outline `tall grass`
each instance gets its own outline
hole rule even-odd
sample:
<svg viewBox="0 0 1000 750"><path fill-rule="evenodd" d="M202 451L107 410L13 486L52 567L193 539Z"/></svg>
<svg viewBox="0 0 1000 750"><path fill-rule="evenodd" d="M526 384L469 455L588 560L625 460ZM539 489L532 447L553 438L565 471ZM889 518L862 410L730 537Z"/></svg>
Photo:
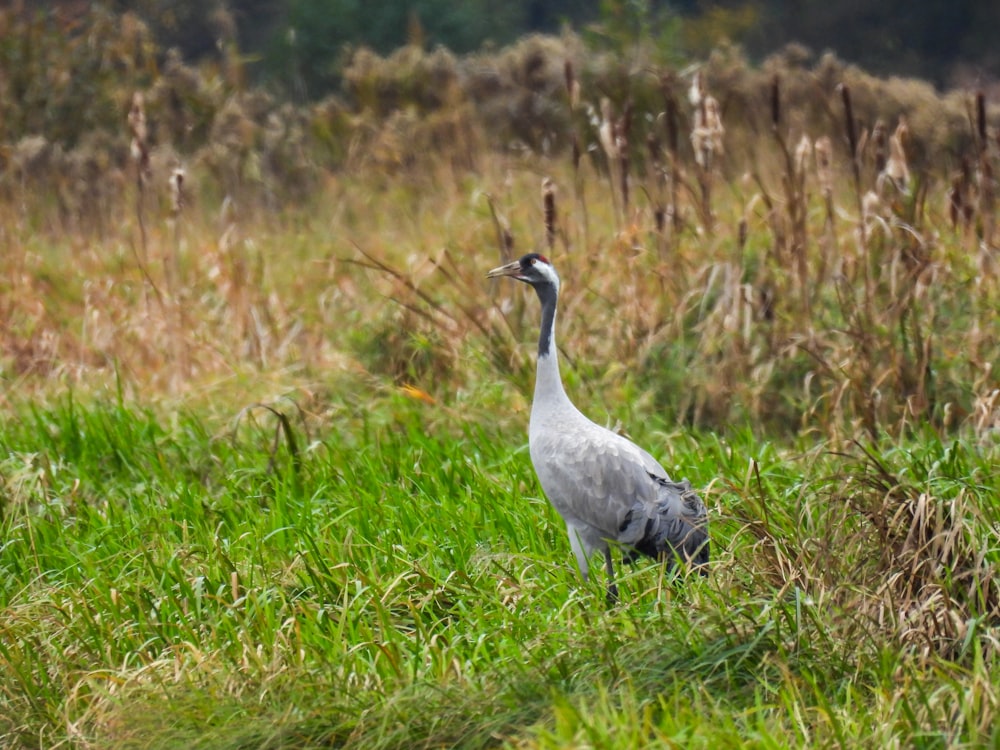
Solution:
<svg viewBox="0 0 1000 750"><path fill-rule="evenodd" d="M621 582L626 605L607 611L598 583L581 585L557 519L538 493L516 429L453 419L442 407L390 393L359 408L335 402L337 428L323 427L295 450L264 418L242 419L213 434L191 414L169 422L123 405L83 406L68 401L22 412L3 428L3 637L0 641L1 733L6 745L105 747L372 747L617 745L759 743L824 746L874 742L989 743L995 714L995 554L997 518L988 501L997 490L989 458L931 440L912 448L888 448L876 464L860 450L848 475L840 457L814 449L804 457L737 433L730 439L673 436L669 465L682 465L712 506L716 561L711 578L671 583L656 565L634 567ZM295 418L290 405L273 405L301 439L320 424ZM892 509L912 492L931 513L903 515ZM656 423L645 425L644 444L657 444Z"/></svg>

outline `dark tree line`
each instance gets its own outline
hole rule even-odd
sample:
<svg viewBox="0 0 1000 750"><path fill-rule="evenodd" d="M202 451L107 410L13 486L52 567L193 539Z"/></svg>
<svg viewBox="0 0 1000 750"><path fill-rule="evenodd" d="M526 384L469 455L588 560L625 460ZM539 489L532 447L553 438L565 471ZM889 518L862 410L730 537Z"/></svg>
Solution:
<svg viewBox="0 0 1000 750"><path fill-rule="evenodd" d="M879 0L761 0L762 20L748 37L748 48L758 53L790 41L797 41L817 51L832 49L842 58L859 64L875 73L908 75L926 78L940 84L948 83L957 72L964 70L971 75L994 79L1000 76L1000 49L995 42L1000 28L1000 4L993 0Z"/></svg>
<svg viewBox="0 0 1000 750"><path fill-rule="evenodd" d="M669 34L675 57L704 55L708 46L724 37L743 45L752 57L760 58L790 42L800 42L817 53L829 50L876 73L918 76L942 85L954 81L957 74L984 80L1000 78L1000 49L994 41L1000 28L1000 4L994 0L879 0L673 0L355 0L107 0L106 5L116 12L134 11L150 26L162 48L178 47L190 61L220 53L224 45L236 45L255 80L289 84L294 80L310 98L336 89L346 50L363 45L385 54L409 42L431 48L441 44L457 53L471 52L485 45L501 46L530 31L556 33L564 27L614 38L624 45L641 35L668 28L690 32ZM18 4L30 12L46 6L22 1ZM80 7L76 0L63 0L50 6Z"/></svg>

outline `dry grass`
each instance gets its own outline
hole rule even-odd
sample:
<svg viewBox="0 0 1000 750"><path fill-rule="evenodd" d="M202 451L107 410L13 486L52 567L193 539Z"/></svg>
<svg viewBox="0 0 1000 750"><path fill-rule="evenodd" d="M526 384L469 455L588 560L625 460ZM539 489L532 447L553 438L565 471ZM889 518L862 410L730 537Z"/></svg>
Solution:
<svg viewBox="0 0 1000 750"><path fill-rule="evenodd" d="M990 214L994 152L984 104L974 168L952 186L908 163L908 150L920 134L902 119L892 136L876 122L869 138L852 85L828 91L829 125L825 132L802 132L777 75L757 105L770 118L772 138L760 141L742 179L730 179L737 161L723 141L747 139L748 129L722 129L718 109L730 94L708 86L698 75L690 104L678 105L677 82L661 80L666 111L637 112L630 104L620 113L603 97L603 114L573 126L576 142L604 145L562 157L486 150L477 136L423 140L402 130L392 146L386 136L403 122L392 117L353 169L321 178L300 210L270 211L237 187L217 206L204 168L151 170L141 106L129 117L138 177L100 236L65 232L61 222L45 225L45 205L26 199L7 204L6 289L1 299L8 321L3 342L5 372L23 387L41 387L51 375L98 383L114 374L125 389L177 391L256 371L285 373L291 382L309 383L333 365L441 391L465 387L501 361L527 372L524 342L535 322L522 305L498 305L479 276L481 269L518 250L548 247L567 279L562 341L584 380L634 393L639 407L663 409L679 422L711 428L742 421L785 433L817 432L842 442L863 432L871 439L927 422L944 431L967 428L985 439L993 418L981 413L994 388L996 276ZM572 101L598 103L570 67L561 71L568 123ZM434 105L413 127L436 132ZM583 362L623 364L597 377ZM688 123L694 149L682 149L676 132ZM854 143L848 159L830 143ZM665 135L642 134L650 121ZM454 60L424 64L449 70ZM252 150L231 159L244 165Z"/></svg>

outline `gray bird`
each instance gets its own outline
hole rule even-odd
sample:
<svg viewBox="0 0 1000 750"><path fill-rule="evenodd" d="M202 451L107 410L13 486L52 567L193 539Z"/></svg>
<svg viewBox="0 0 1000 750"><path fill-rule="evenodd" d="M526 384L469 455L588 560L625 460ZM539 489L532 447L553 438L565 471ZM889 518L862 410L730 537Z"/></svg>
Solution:
<svg viewBox="0 0 1000 750"><path fill-rule="evenodd" d="M555 338L555 322L560 280L553 266L545 256L533 252L512 263L490 270L488 278L509 277L532 285L541 303L542 320L538 348L537 373L529 427L529 446L532 462L543 491L565 522L572 548L584 580L588 579L589 559L597 549L604 553L608 578L608 601L618 601L610 545L622 546L626 560L632 562L641 554L665 561L670 568L679 560L701 567L709 562L706 506L687 480L675 483L651 455L624 437L589 420L570 401L561 382Z"/></svg>

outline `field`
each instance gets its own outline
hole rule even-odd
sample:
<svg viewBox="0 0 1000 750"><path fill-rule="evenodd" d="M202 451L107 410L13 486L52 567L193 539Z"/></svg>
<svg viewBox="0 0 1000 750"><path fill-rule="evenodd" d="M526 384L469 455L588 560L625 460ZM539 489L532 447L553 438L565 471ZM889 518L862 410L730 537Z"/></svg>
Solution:
<svg viewBox="0 0 1000 750"><path fill-rule="evenodd" d="M571 120L584 158L467 143L470 165L444 150L386 163L385 153L324 174L294 206L259 197L233 204L193 169L184 192L120 175L122 198L103 205L100 221L81 222L21 183L2 204L0 491L0 745L7 747L151 748L684 747L997 747L1000 527L997 427L1000 292L993 225L995 139L983 106L965 134L977 149L957 177L928 165L898 164L907 133L861 135L832 116L827 133L836 146L799 142L775 110L773 133L727 128L725 139L757 150L750 168L716 146L710 120L690 151L687 132L629 161L600 131L612 118ZM652 560L622 570L620 605L606 606L601 575L585 585L576 574L565 530L537 486L525 444L539 310L530 289L485 280L486 270L528 249L549 254L563 275L559 335L567 391L589 417L623 430L701 492L709 508L714 560L710 576L669 578ZM831 111L850 104L848 93L830 93Z"/></svg>

